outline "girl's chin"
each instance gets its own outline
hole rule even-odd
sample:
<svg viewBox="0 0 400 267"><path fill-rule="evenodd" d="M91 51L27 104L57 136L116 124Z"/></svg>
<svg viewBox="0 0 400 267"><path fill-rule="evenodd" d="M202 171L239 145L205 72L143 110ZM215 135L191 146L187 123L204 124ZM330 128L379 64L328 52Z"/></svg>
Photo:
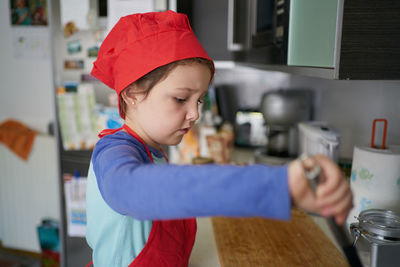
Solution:
<svg viewBox="0 0 400 267"><path fill-rule="evenodd" d="M170 140L170 142L166 145L170 145L172 146L180 144L183 138L183 134L182 136L177 137L172 140Z"/></svg>
<svg viewBox="0 0 400 267"><path fill-rule="evenodd" d="M177 132L175 132L179 134L175 134L168 136L170 137L163 138L160 140L158 140L160 145L174 146L180 144L182 142L184 135L185 134L180 134Z"/></svg>

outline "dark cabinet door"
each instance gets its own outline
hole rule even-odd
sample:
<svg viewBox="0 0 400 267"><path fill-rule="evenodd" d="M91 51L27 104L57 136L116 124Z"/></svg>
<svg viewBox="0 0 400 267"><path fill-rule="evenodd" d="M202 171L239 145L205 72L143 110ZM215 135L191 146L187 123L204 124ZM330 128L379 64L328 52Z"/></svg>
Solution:
<svg viewBox="0 0 400 267"><path fill-rule="evenodd" d="M193 30L200 41L211 58L215 60L233 60L233 53L227 49L227 40L228 18L228 0L221 0L217 1L213 0L193 0L192 23Z"/></svg>
<svg viewBox="0 0 400 267"><path fill-rule="evenodd" d="M343 22L340 55L339 79L382 80L396 80L400 79L400 1L386 0L375 1L371 0L352 0L350 1L344 1L343 14Z"/></svg>
<svg viewBox="0 0 400 267"><path fill-rule="evenodd" d="M245 40L245 19L246 12L242 11L247 7L246 1L240 0L181 0L177 2L177 10L178 12L187 14L192 27L197 37L209 55L214 60L234 60L235 51L240 51ZM228 20L229 8L231 8L231 16L229 22ZM231 43L230 48L228 48L228 43ZM230 42L228 42L228 34L229 36Z"/></svg>

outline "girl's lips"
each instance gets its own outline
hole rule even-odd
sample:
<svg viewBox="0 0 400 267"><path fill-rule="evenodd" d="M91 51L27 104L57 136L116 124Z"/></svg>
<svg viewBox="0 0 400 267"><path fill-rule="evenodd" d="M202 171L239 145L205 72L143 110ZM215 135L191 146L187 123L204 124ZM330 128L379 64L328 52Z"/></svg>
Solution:
<svg viewBox="0 0 400 267"><path fill-rule="evenodd" d="M191 128L182 128L184 129L180 129L179 132L186 134L190 129Z"/></svg>

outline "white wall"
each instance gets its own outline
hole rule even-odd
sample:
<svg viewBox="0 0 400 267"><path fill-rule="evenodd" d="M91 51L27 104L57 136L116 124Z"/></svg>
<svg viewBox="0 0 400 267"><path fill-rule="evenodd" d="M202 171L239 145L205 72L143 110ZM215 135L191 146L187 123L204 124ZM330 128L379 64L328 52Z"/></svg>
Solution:
<svg viewBox="0 0 400 267"><path fill-rule="evenodd" d="M0 228L2 232L1 240L4 247L36 252L40 252L40 245L37 232L37 228L43 218L51 218L60 221L58 182L56 178L58 176L57 157L55 148L56 144L56 139L46 135L38 135L35 140L28 162L23 161L4 146L0 146L0 167L1 171L0 184Z"/></svg>
<svg viewBox="0 0 400 267"><path fill-rule="evenodd" d="M214 77L213 84L214 86L225 85L229 85L233 91L234 90L237 95L238 103L239 108L245 109L246 108L258 108L261 102L261 98L264 93L271 90L277 90L281 88L288 88L290 85L290 79L291 75L281 72L276 72L260 70L242 66L236 66L233 68L217 69Z"/></svg>
<svg viewBox="0 0 400 267"><path fill-rule="evenodd" d="M13 42L13 28L10 24L9 7L9 0L5 1L0 1L0 35L1 33L0 43L0 122L8 118L13 118L21 121L25 123L29 126L42 132L47 131L47 124L54 120L53 95L52 91L53 89L51 60L49 51L49 57L44 59L17 59L14 57ZM44 29L49 31L49 26Z"/></svg>
<svg viewBox="0 0 400 267"><path fill-rule="evenodd" d="M309 87L314 89L316 93L315 106L315 119L328 121L333 127L338 129L341 135L340 153L341 157L352 158L354 145L366 146L370 145L373 120L377 118L386 118L388 121L387 144L391 145L395 144L400 146L400 81L359 81L337 80L329 80L297 76L291 76L290 85L296 87ZM376 134L376 144L381 144L383 124L377 124Z"/></svg>

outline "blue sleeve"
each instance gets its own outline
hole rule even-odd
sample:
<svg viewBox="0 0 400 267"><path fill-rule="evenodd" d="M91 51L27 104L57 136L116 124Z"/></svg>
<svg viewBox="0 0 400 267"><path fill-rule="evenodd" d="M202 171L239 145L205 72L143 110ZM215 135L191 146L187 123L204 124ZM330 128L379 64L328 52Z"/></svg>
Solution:
<svg viewBox="0 0 400 267"><path fill-rule="evenodd" d="M124 145L116 145L103 148L95 152L92 160L100 191L107 204L117 212L142 220L171 219L204 216L232 216L236 217L255 216L283 219L290 219L290 198L288 190L286 166L274 167L262 165L241 166L223 165L199 165L145 164L142 157L135 147Z"/></svg>

